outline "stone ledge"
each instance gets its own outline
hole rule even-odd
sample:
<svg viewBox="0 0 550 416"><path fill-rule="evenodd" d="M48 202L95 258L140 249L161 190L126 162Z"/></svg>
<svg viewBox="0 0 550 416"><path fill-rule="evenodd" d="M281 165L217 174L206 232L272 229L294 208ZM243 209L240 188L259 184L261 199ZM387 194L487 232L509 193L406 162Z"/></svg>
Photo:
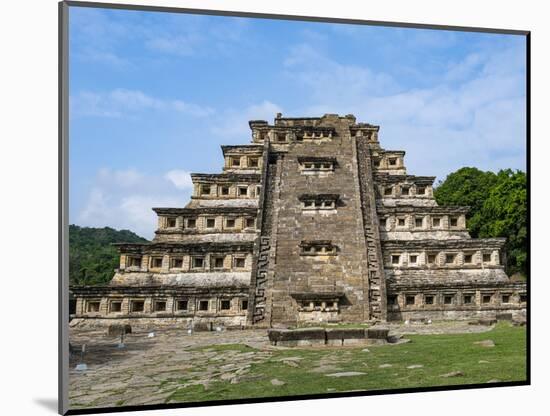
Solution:
<svg viewBox="0 0 550 416"><path fill-rule="evenodd" d="M350 339L366 339L366 333L365 329L361 328L335 328L333 329L326 329L325 331L327 340L334 340L339 339L337 340Z"/></svg>
<svg viewBox="0 0 550 416"><path fill-rule="evenodd" d="M342 345L367 344L384 344L388 342L389 329L385 328L326 328L305 328L301 329L268 329L268 338L272 345L281 346L300 346L323 345L337 346Z"/></svg>
<svg viewBox="0 0 550 416"><path fill-rule="evenodd" d="M324 344L326 336L325 335L325 330L322 328L306 328L302 329L297 329L293 330L283 329L272 329L268 330L268 337L270 341L277 343L283 341L292 341L315 340L322 340Z"/></svg>
<svg viewBox="0 0 550 416"><path fill-rule="evenodd" d="M389 333L389 329L385 328L368 328L364 331L366 332L366 337L370 339L385 340L387 340Z"/></svg>

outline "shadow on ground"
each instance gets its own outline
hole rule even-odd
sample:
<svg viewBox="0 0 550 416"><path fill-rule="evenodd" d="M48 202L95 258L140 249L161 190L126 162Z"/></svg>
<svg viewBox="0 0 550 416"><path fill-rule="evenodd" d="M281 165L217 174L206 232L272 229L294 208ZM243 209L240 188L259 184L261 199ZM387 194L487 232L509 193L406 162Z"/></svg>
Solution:
<svg viewBox="0 0 550 416"><path fill-rule="evenodd" d="M55 398L34 398L34 402L51 412L57 414L58 406L58 400Z"/></svg>
<svg viewBox="0 0 550 416"><path fill-rule="evenodd" d="M96 340L73 340L71 341L70 368L74 368L78 363L82 361L82 346L86 343L86 349L83 360L86 364L91 365L113 364L119 361L127 359L130 354L135 353L142 353L154 347L156 339L147 339L144 333L127 335L124 341L124 348L117 348L121 338L115 337L107 337L103 335L97 336Z"/></svg>

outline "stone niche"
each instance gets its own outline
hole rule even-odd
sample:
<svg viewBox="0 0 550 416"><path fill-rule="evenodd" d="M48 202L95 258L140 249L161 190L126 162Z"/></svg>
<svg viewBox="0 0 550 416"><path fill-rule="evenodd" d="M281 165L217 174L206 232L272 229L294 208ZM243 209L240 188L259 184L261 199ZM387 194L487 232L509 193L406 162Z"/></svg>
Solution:
<svg viewBox="0 0 550 416"><path fill-rule="evenodd" d="M344 303L345 298L343 293L326 293L304 292L295 292L290 294L296 303L298 315L297 317L299 322L309 323L332 322L339 322L339 313L341 304Z"/></svg>

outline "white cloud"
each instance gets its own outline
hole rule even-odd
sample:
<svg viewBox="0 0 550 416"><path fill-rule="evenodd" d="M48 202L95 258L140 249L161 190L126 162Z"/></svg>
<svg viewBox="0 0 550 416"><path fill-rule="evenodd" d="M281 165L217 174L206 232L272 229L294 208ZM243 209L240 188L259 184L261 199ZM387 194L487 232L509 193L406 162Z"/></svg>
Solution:
<svg viewBox="0 0 550 416"><path fill-rule="evenodd" d="M96 63L105 64L111 67L119 69L127 69L131 67L131 63L126 59L125 59L112 52L95 50L90 48L82 47L76 54L78 58L86 62L91 62Z"/></svg>
<svg viewBox="0 0 550 416"><path fill-rule="evenodd" d="M226 140L236 140L241 143L243 143L250 139L251 132L247 123L251 120L273 120L277 113L282 112L282 108L269 100L265 100L257 104L253 104L243 109L227 109L214 120L211 129L212 133L222 137Z"/></svg>
<svg viewBox="0 0 550 416"><path fill-rule="evenodd" d="M72 57L82 62L108 65L110 69L121 71L139 70L145 59L160 62L168 57L211 56L231 56L235 49L252 44L254 40L246 35L248 24L247 19L226 17L222 19L208 16L167 14L160 18L154 14L141 13L131 14L110 13L99 9L75 8L71 13L70 24L71 28ZM136 54L136 47L142 48L142 53ZM132 47L128 48L129 43Z"/></svg>
<svg viewBox="0 0 550 416"><path fill-rule="evenodd" d="M173 100L171 103L171 107L176 111L181 113L190 115L196 117L204 117L212 115L216 111L210 107L205 107L198 105L190 103L185 102L180 100Z"/></svg>
<svg viewBox="0 0 550 416"><path fill-rule="evenodd" d="M468 55L461 61L449 64L447 73L429 87L423 88L406 88L398 83L388 74L375 72L368 68L342 64L328 58L310 46L300 45L291 51L285 63L289 79L295 80L312 98L312 104L302 110L301 114L316 115L326 113L355 114L359 120L381 125L380 141L383 147L390 149L402 149L407 151L407 165L411 174L425 175L436 174L440 180L448 173L463 166L476 166L483 169L496 170L507 167L525 169L525 76L522 49L513 47L501 50L486 50Z"/></svg>
<svg viewBox="0 0 550 416"><path fill-rule="evenodd" d="M119 88L106 92L102 92L82 91L70 97L70 111L71 117L112 117L116 118L135 115L136 113L147 110L164 111L172 111L194 117L202 117L209 116L215 112L212 108L182 101L178 99L162 99L150 96L139 90L131 90Z"/></svg>
<svg viewBox="0 0 550 416"><path fill-rule="evenodd" d="M98 212L102 218L107 211L108 203L106 196L101 188L93 188L90 192L88 198L87 204L78 216L79 220L84 224L94 223L95 220L97 220Z"/></svg>
<svg viewBox="0 0 550 416"><path fill-rule="evenodd" d="M320 101L329 99L333 102L344 103L351 99L356 100L360 96L386 94L396 91L397 84L389 74L374 71L365 66L351 65L345 65L328 58L319 49L307 44L301 44L291 48L291 52L284 62L287 76L293 80L298 81L312 90L313 98Z"/></svg>
<svg viewBox="0 0 550 416"><path fill-rule="evenodd" d="M445 75L445 78L450 81L455 80L462 80L467 78L471 76L483 63L483 55L479 53L473 53L468 55L465 59L456 63L449 64L449 68Z"/></svg>
<svg viewBox="0 0 550 416"><path fill-rule="evenodd" d="M215 19L199 16L174 16L170 19L165 20L163 27L144 35L144 46L151 51L178 57L224 55L229 56L236 46L240 48L247 46L253 41L245 36L248 25L246 19L233 18Z"/></svg>
<svg viewBox="0 0 550 416"><path fill-rule="evenodd" d="M176 188L183 190L193 189L193 185L190 173L186 171L182 170L172 170L167 172L164 177L174 184Z"/></svg>
<svg viewBox="0 0 550 416"><path fill-rule="evenodd" d="M122 188L127 188L139 185L139 184L144 178L143 174L134 169L122 170L114 170L107 168L101 168L98 173L98 177L101 182L110 182L115 185Z"/></svg>
<svg viewBox="0 0 550 416"><path fill-rule="evenodd" d="M98 63L106 65L113 69L123 70L127 70L132 67L132 63L127 59L121 55L117 49L122 41L139 32L139 28L126 22L121 22L104 12L98 9L84 8L76 8L71 11L70 24L71 42L74 46L73 53L74 58L86 62Z"/></svg>
<svg viewBox="0 0 550 416"><path fill-rule="evenodd" d="M197 49L203 41L202 37L195 33L191 33L183 35L175 36L157 37L149 39L145 42L145 46L150 49L160 52L172 54L180 56L189 56L195 54Z"/></svg>
<svg viewBox="0 0 550 416"><path fill-rule="evenodd" d="M82 226L100 227L109 226L116 229L128 229L146 238L151 239L157 226L157 215L152 211L152 207L183 207L188 203L191 192L190 184L185 180L186 171L178 170L172 170L162 175L151 175L139 172L134 169L118 170L104 168L99 170L94 181L89 190L87 199L83 207L76 213L74 222Z"/></svg>

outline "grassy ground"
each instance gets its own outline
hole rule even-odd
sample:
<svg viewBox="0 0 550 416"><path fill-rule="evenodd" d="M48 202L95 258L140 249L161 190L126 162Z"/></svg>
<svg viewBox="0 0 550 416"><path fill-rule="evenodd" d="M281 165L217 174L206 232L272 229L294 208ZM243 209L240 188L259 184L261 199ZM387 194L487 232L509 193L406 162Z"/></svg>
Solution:
<svg viewBox="0 0 550 416"><path fill-rule="evenodd" d="M202 384L178 388L166 401L188 402L325 393L358 390L369 390L483 383L494 381L520 381L526 379L526 333L524 327L514 327L506 323L500 323L492 331L483 333L440 335L409 335L412 342L400 345L368 346L369 353L362 350L366 347L348 348L287 349L275 351L268 361L253 365L250 372L235 384L225 381L215 381L206 388ZM250 347L234 344L210 347L211 350L222 349L235 349L243 352L254 351ZM329 377L325 375L348 371L362 372L366 374L347 377ZM489 339L495 342L495 347L484 347L473 343ZM453 377L442 377L442 375L459 370L464 375ZM284 382L284 385L272 385L272 379ZM289 358L296 364L290 365L284 360ZM421 368L406 368L420 364ZM187 380L183 377L180 382L185 385Z"/></svg>

